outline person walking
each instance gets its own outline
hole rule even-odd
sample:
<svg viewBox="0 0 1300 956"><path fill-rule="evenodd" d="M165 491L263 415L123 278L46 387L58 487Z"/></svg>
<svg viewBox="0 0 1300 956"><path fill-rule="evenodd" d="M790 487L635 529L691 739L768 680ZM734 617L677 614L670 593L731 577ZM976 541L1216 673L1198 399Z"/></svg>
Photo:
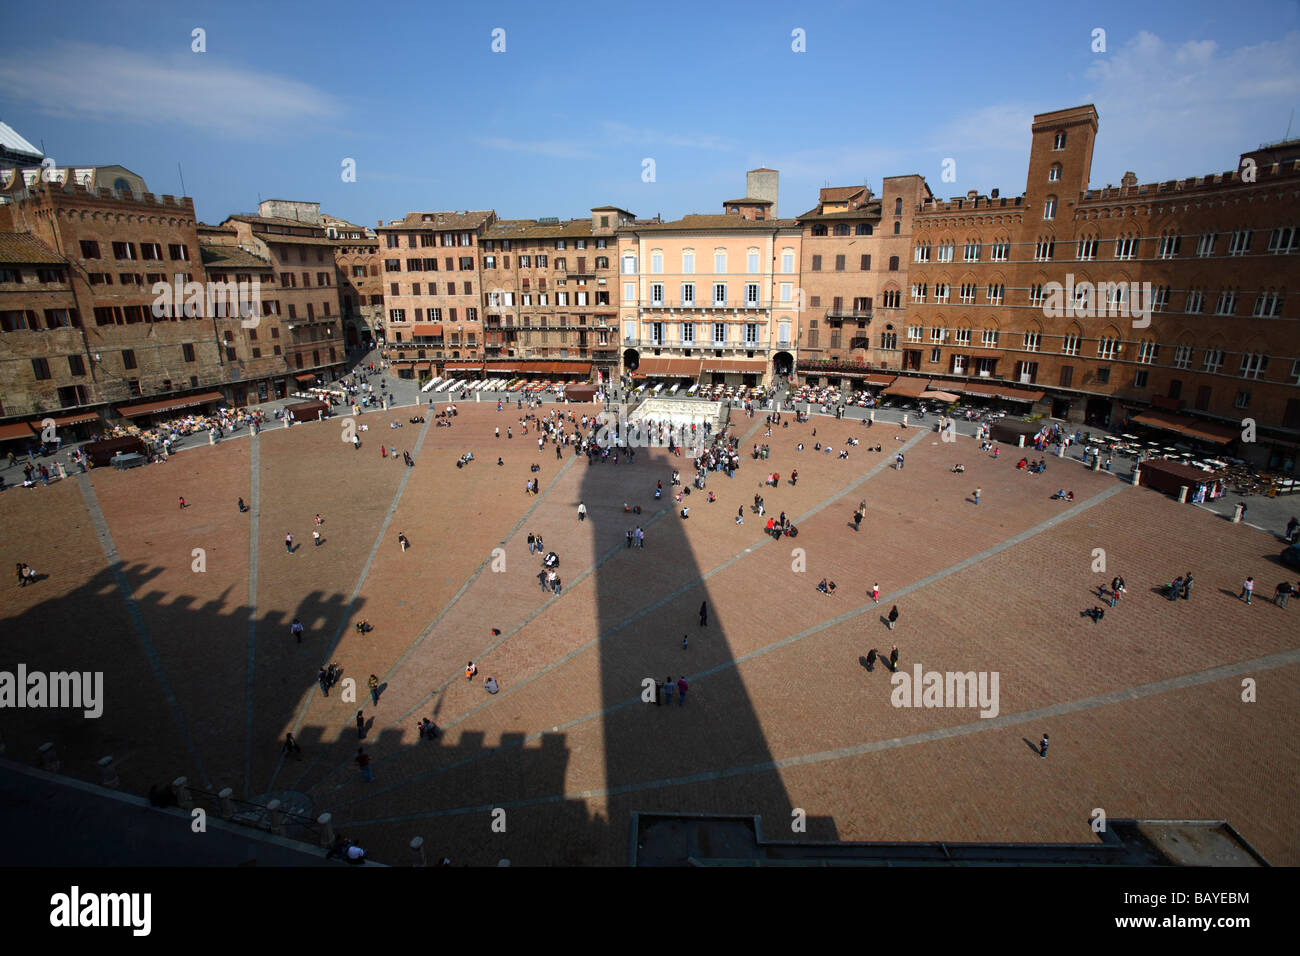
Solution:
<svg viewBox="0 0 1300 956"><path fill-rule="evenodd" d="M1254 586L1253 577L1248 576L1242 584L1242 590L1239 599L1245 601L1249 606L1253 594Z"/></svg>
<svg viewBox="0 0 1300 956"><path fill-rule="evenodd" d="M1172 582L1170 589L1169 598L1170 601L1174 601L1179 598L1183 584L1183 579L1179 577Z"/></svg>
<svg viewBox="0 0 1300 956"><path fill-rule="evenodd" d="M358 710L355 719L358 735L358 739L364 738L365 732L365 722L364 715L362 710Z"/></svg>
<svg viewBox="0 0 1300 956"><path fill-rule="evenodd" d="M1183 579L1182 596L1182 600L1188 600L1193 580L1192 572L1188 572Z"/></svg>
<svg viewBox="0 0 1300 956"><path fill-rule="evenodd" d="M535 535L530 532L527 537L528 548L531 555L535 552Z"/></svg>
<svg viewBox="0 0 1300 956"><path fill-rule="evenodd" d="M699 627L707 627L708 613L707 602L702 602L699 612Z"/></svg>
<svg viewBox="0 0 1300 956"><path fill-rule="evenodd" d="M322 665L318 674L317 681L321 688L323 696L328 697L328 692L331 683L326 665Z"/></svg>
<svg viewBox="0 0 1300 956"><path fill-rule="evenodd" d="M246 513L248 509L242 497L238 497L238 508L240 513Z"/></svg>
<svg viewBox="0 0 1300 956"><path fill-rule="evenodd" d="M377 675L371 674L368 679L367 684L372 699L373 705L377 706L379 699L379 691L380 683Z"/></svg>
<svg viewBox="0 0 1300 956"><path fill-rule="evenodd" d="M304 630L304 626L298 617L292 621L291 628L291 632L295 637L298 644L302 644L302 637Z"/></svg>
<svg viewBox="0 0 1300 956"><path fill-rule="evenodd" d="M364 782L373 782L374 778L372 769L370 765L370 759L369 755L365 753L364 747L359 747L357 753L355 760L361 771Z"/></svg>
<svg viewBox="0 0 1300 956"><path fill-rule="evenodd" d="M1125 589L1125 584L1124 579L1120 576L1116 576L1111 583L1111 588L1110 603L1112 607L1115 607L1119 598Z"/></svg>
<svg viewBox="0 0 1300 956"><path fill-rule="evenodd" d="M322 540L320 532L318 529L313 529L312 534L313 537L314 547L319 547Z"/></svg>
<svg viewBox="0 0 1300 956"><path fill-rule="evenodd" d="M977 506L979 504L981 489L977 487L974 491L974 502Z"/></svg>
<svg viewBox="0 0 1300 956"><path fill-rule="evenodd" d="M683 676L678 679L677 684L679 699L679 707L684 705L685 698L689 685L684 676Z"/></svg>
<svg viewBox="0 0 1300 956"><path fill-rule="evenodd" d="M409 549L410 545L409 539L405 536L404 532L399 532L398 540L402 552L404 553Z"/></svg>
<svg viewBox="0 0 1300 956"><path fill-rule="evenodd" d="M889 629L894 629L897 619L898 621L899 613L897 606L895 604L891 609L887 616L888 624Z"/></svg>
<svg viewBox="0 0 1300 956"><path fill-rule="evenodd" d="M861 511L855 511L853 515L853 520L855 531L860 531L860 526L862 521L863 515Z"/></svg>
<svg viewBox="0 0 1300 956"><path fill-rule="evenodd" d="M1046 757L1049 744L1049 735L1045 733L1042 737L1039 747L1039 755L1041 759Z"/></svg>
<svg viewBox="0 0 1300 956"><path fill-rule="evenodd" d="M478 668L473 661L469 661L465 669L465 673L466 679L472 681L477 672Z"/></svg>
<svg viewBox="0 0 1300 956"><path fill-rule="evenodd" d="M186 503L184 498L182 495L179 499L179 509L182 510L186 507Z"/></svg>
<svg viewBox="0 0 1300 956"><path fill-rule="evenodd" d="M663 685L664 691L664 703L671 706L675 685L673 678L669 675L665 680Z"/></svg>
<svg viewBox="0 0 1300 956"><path fill-rule="evenodd" d="M645 537L643 529L639 526L636 529L636 539L638 549L643 549Z"/></svg>
<svg viewBox="0 0 1300 956"><path fill-rule="evenodd" d="M584 502L580 502L578 508L578 520L581 522L585 521L587 514L587 509Z"/></svg>
<svg viewBox="0 0 1300 956"><path fill-rule="evenodd" d="M682 649L687 651L688 647L688 636L684 634L682 640Z"/></svg>
<svg viewBox="0 0 1300 956"><path fill-rule="evenodd" d="M1294 542L1297 535L1297 529L1300 529L1300 521L1293 515L1287 523L1284 537L1287 542Z"/></svg>
<svg viewBox="0 0 1300 956"><path fill-rule="evenodd" d="M626 533L626 548L630 549L633 547L635 539L635 533L630 527Z"/></svg>
<svg viewBox="0 0 1300 956"><path fill-rule="evenodd" d="M877 658L877 650L873 648L868 651L865 666L869 673L874 670L874 665Z"/></svg>
<svg viewBox="0 0 1300 956"><path fill-rule="evenodd" d="M1285 581L1277 585L1274 595L1274 601L1277 606L1285 608L1288 598L1297 590L1289 581Z"/></svg>
<svg viewBox="0 0 1300 956"><path fill-rule="evenodd" d="M743 525L743 506L739 506L737 515L735 523L738 525Z"/></svg>
<svg viewBox="0 0 1300 956"><path fill-rule="evenodd" d="M897 666L899 655L897 646L896 644L892 646L889 658L889 665L891 672L897 672Z"/></svg>
<svg viewBox="0 0 1300 956"><path fill-rule="evenodd" d="M286 533L285 540L286 551L292 556L294 552L293 545L293 535L290 533Z"/></svg>
<svg viewBox="0 0 1300 956"><path fill-rule="evenodd" d="M301 758L301 748L292 733L288 732L282 745L282 755L287 756L296 756Z"/></svg>

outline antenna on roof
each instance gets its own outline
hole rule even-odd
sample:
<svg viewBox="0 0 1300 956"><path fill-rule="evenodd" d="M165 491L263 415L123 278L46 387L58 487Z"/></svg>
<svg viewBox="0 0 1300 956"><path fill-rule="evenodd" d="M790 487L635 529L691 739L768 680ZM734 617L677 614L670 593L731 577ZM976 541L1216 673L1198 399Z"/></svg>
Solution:
<svg viewBox="0 0 1300 956"><path fill-rule="evenodd" d="M1291 129L1294 118L1295 112L1294 107L1291 112L1286 133L1284 137L1284 141L1289 141L1290 137Z"/></svg>
<svg viewBox="0 0 1300 956"><path fill-rule="evenodd" d="M181 195L183 198L186 194L186 190L183 177L183 171L181 167L181 164L178 160L178 172L180 176L181 186Z"/></svg>

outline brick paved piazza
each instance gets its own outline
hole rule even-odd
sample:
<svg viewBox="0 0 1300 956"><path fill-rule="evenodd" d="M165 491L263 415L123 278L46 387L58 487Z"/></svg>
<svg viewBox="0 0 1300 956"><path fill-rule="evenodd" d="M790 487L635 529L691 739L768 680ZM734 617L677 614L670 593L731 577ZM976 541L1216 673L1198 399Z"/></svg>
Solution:
<svg viewBox="0 0 1300 956"><path fill-rule="evenodd" d="M1017 471L1013 453L994 461L969 437L943 445L932 432L815 420L776 431L769 462L745 461L734 479L710 475L715 504L694 493L689 521L652 489L688 462L654 449L629 464L589 466L519 434L516 411L464 404L452 428L406 424L410 409L368 414L360 452L341 442L338 419L184 452L166 463L1 494L4 558L47 575L6 602L4 669L104 671L106 708L98 721L49 710L5 711L2 731L10 758L35 763L42 742L55 742L67 773L97 782L96 759L112 753L125 788L139 793L177 776L248 798L278 790L301 793L385 861L406 864L412 836L461 864L624 864L630 810L759 813L774 839L802 807L809 839L1087 842L1094 807L1118 817L1225 818L1274 864L1298 864L1296 715L1300 692L1300 607L1277 608L1268 599L1284 574L1275 537L1053 457L1044 477ZM903 670L997 671L1001 698L995 719L968 708L894 708L887 670L865 671L859 658L896 640ZM802 533L773 542L747 507L770 470L783 476L765 495L769 515L787 511ZM684 707L641 703L641 679L686 673L691 685ZM539 589L529 530L561 556L562 595ZM359 704L321 695L314 676L331 659L358 681ZM1128 595L1098 624L1080 614L1116 572L1127 578ZM354 764L356 708L364 707L376 781L366 784ZM1197 579L1190 600L1168 603L1153 589L1190 568ZM624 502L641 505L646 548L626 550ZM817 439L839 446L848 431L864 436L847 461L810 450ZM733 428L746 452L766 426L735 412ZM379 441L415 451L414 469L379 456ZM445 732L436 742L418 740L416 720L431 715ZM282 762L278 741L295 730L305 755ZM1246 574L1260 582L1252 607L1235 598ZM363 698L369 673L386 684L377 708ZM524 494L530 464L541 463L541 495ZM324 545L312 547L313 514L324 514ZM906 470L885 467L889 454L906 445ZM855 533L850 514L864 498L868 517ZM1046 761L1031 750L1045 731L1052 739ZM891 635L882 616L895 603L902 615ZM308 629L300 647L288 631L296 616ZM1060 485L1075 491L1073 505L1049 499ZM1241 701L1245 678L1256 683L1257 703ZM1105 549L1106 573L1092 571L1095 548ZM493 832L493 808L505 809L505 832ZM823 576L840 585L832 597L815 589ZM458 471L454 460L469 449L479 460ZM701 601L709 602L708 628L697 626ZM203 548L207 570L194 571L194 549ZM481 669L472 683L462 673L471 658ZM868 434L887 454L864 452ZM802 548L807 571L791 569Z"/></svg>

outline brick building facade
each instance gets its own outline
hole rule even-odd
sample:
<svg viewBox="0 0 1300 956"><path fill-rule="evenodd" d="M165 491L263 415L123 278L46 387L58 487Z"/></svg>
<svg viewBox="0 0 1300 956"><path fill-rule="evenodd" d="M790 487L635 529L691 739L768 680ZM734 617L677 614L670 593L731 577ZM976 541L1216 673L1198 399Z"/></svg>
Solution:
<svg viewBox="0 0 1300 956"><path fill-rule="evenodd" d="M377 228L386 313L384 331L388 357L400 374L426 377L449 370L481 368L484 360L484 335L482 289L479 261L479 235L497 219L493 210L476 211L416 212Z"/></svg>
<svg viewBox="0 0 1300 956"><path fill-rule="evenodd" d="M1045 415L1113 430L1154 408L1169 431L1178 432L1196 419L1231 442L1249 417L1257 426L1256 442L1241 444L1239 454L1277 467L1293 460L1300 431L1300 302L1285 296L1288 278L1294 286L1300 252L1300 163L1286 151L1292 144L1243 154L1237 168L1224 173L1144 185L1128 172L1117 187L1089 188L1098 117L1092 106L1035 115L1025 194L1012 200L973 194L945 202L927 200L917 207L905 331L899 344L903 369L983 393L1032 390L1042 396L1034 407Z"/></svg>
<svg viewBox="0 0 1300 956"><path fill-rule="evenodd" d="M885 177L881 196L876 198L866 186L822 188L817 207L796 218L802 229L801 282L804 306L800 318L798 367L803 379L813 384L836 384L859 389L867 378L867 368L898 368L898 353L889 347L903 312L914 209L930 194L922 176Z"/></svg>
<svg viewBox="0 0 1300 956"><path fill-rule="evenodd" d="M155 283L203 282L204 276L192 199L149 194L142 180L120 166L0 171L0 228L22 235L27 252L11 251L10 258L40 259L33 242L63 262L11 262L24 281L4 283L0 312L28 314L28 323L0 334L0 360L4 368L4 414L8 418L48 415L55 418L86 417L87 412L113 420L135 403L168 401L190 406L199 389L212 405L224 397L213 389L238 379L217 342L240 326L238 314L230 318L189 316L180 308L155 314ZM32 270L43 266L52 273L45 282ZM34 329L30 317L38 316L43 329Z"/></svg>

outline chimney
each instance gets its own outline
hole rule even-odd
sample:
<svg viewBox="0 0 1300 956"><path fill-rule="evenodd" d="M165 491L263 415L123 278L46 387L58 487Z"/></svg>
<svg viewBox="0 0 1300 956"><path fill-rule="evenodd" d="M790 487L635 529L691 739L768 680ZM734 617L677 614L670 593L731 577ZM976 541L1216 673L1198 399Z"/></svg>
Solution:
<svg viewBox="0 0 1300 956"><path fill-rule="evenodd" d="M992 189L990 194L990 198L995 199L999 198L1000 190L997 188Z"/></svg>

